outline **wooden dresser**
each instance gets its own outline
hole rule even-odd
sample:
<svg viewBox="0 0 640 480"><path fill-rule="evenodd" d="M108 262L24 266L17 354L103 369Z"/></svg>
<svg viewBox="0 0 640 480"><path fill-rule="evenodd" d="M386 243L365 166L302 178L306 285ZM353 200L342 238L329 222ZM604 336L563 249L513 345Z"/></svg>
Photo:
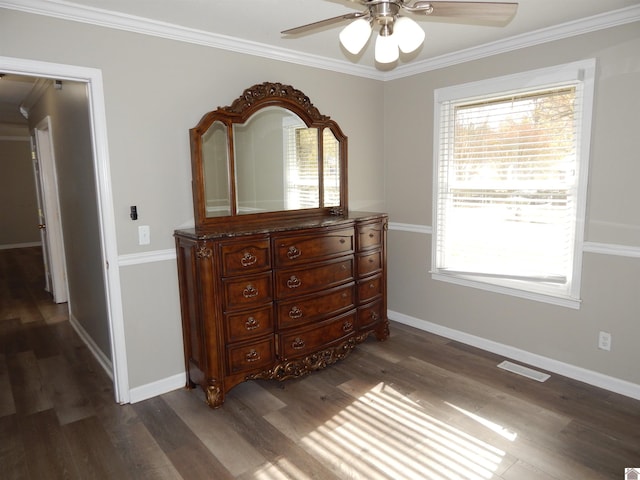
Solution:
<svg viewBox="0 0 640 480"><path fill-rule="evenodd" d="M239 383L251 379L285 379L300 376L325 367L345 357L358 343L364 341L372 332L380 340L387 339L389 332L386 311L386 244L387 218L385 214L352 212L347 215L296 219L271 220L246 226L237 225L223 230L207 228L175 231L177 249L186 365L190 386L200 385L206 393L207 401L212 408L222 406L226 392Z"/></svg>

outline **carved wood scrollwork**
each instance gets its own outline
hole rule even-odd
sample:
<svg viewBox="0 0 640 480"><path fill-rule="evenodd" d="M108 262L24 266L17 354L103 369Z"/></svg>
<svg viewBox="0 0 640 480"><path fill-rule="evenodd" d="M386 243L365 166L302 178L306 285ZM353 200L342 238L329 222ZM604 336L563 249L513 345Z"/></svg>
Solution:
<svg viewBox="0 0 640 480"><path fill-rule="evenodd" d="M354 349L357 344L367 338L368 334L361 337L352 337L337 346L317 352L302 358L280 363L268 370L246 376L244 380L259 379L275 379L280 381L305 375L313 371L325 368L345 358Z"/></svg>
<svg viewBox="0 0 640 480"><path fill-rule="evenodd" d="M205 391L207 404L213 408L217 408L221 406L223 402L223 398L222 391L220 386L216 384L207 386Z"/></svg>
<svg viewBox="0 0 640 480"><path fill-rule="evenodd" d="M211 258L213 253L211 249L204 245L199 245L196 252L196 257L200 259L207 258Z"/></svg>
<svg viewBox="0 0 640 480"><path fill-rule="evenodd" d="M229 107L224 108L236 113L241 113L258 101L268 97L279 97L285 99L291 100L295 103L314 119L320 121L328 120L329 117L322 115L305 94L289 85L285 85L281 83L264 82L264 83L255 85L246 89Z"/></svg>

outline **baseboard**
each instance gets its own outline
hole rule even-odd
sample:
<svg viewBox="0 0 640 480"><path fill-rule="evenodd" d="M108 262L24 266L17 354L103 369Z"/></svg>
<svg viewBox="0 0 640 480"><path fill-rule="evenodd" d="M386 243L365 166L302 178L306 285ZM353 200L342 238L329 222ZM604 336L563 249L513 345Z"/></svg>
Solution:
<svg viewBox="0 0 640 480"><path fill-rule="evenodd" d="M113 365L111 361L95 343L90 335L86 331L73 315L72 313L69 313L69 322L73 328L104 370L111 380L113 380Z"/></svg>
<svg viewBox="0 0 640 480"><path fill-rule="evenodd" d="M135 403L166 393L185 387L186 383L186 373L180 373L154 382L130 389L130 402Z"/></svg>
<svg viewBox="0 0 640 480"><path fill-rule="evenodd" d="M8 244L0 245L0 250L15 249L22 248L37 247L41 246L41 242L26 242L28 243Z"/></svg>
<svg viewBox="0 0 640 480"><path fill-rule="evenodd" d="M413 317L394 311L388 311L389 319L403 324L491 352L511 359L594 386L619 394L640 400L640 385L552 359L506 345Z"/></svg>

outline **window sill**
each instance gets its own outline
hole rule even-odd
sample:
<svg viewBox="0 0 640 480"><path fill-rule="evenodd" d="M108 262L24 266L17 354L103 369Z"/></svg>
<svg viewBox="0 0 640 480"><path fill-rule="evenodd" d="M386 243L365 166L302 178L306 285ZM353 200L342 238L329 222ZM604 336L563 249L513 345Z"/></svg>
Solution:
<svg viewBox="0 0 640 480"><path fill-rule="evenodd" d="M550 304L575 309L580 309L581 303L581 299L564 296L558 296L512 288L474 280L456 275L450 275L439 273L431 272L433 280L442 281L453 284L475 288L495 293L499 293Z"/></svg>

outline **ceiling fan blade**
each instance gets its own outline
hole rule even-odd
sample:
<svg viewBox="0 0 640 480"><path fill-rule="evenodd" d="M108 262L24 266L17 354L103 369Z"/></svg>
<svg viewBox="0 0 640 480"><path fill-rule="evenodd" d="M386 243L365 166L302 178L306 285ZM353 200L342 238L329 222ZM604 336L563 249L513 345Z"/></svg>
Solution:
<svg viewBox="0 0 640 480"><path fill-rule="evenodd" d="M417 1L408 10L414 13L423 13L430 16L447 17L467 17L485 21L501 23L507 22L513 17L516 12L518 7L518 3L506 2L468 2L446 1Z"/></svg>
<svg viewBox="0 0 640 480"><path fill-rule="evenodd" d="M345 14L301 26L289 29L281 32L281 34L285 35L289 35L303 33L307 31L325 26L331 25L346 20L352 19L356 19L364 16L368 14L368 12L352 12L354 13Z"/></svg>

